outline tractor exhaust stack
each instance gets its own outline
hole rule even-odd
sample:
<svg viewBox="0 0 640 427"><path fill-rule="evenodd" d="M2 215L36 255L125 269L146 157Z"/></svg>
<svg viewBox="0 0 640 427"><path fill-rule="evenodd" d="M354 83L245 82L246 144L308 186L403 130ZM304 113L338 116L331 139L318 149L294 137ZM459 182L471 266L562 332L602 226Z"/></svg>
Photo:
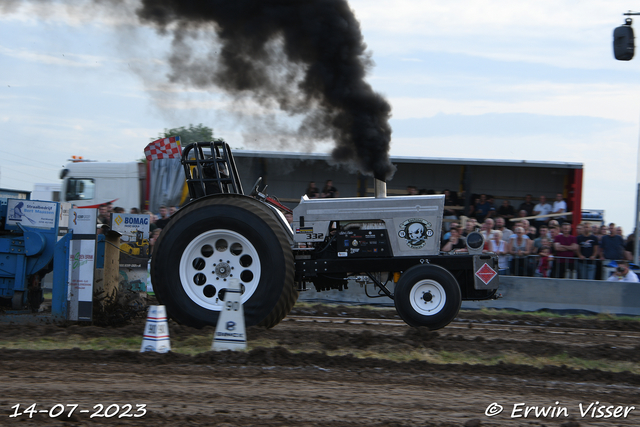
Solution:
<svg viewBox="0 0 640 427"><path fill-rule="evenodd" d="M374 181L374 190L375 198L385 198L387 197L386 186L386 182L375 178Z"/></svg>

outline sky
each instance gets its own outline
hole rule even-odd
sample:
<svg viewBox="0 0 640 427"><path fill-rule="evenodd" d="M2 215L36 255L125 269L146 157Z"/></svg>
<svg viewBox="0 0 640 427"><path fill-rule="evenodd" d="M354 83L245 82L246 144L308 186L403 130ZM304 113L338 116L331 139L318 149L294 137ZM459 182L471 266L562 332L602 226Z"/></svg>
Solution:
<svg viewBox="0 0 640 427"><path fill-rule="evenodd" d="M635 222L640 128L640 56L630 61L615 61L612 51L612 31L624 22L623 13L637 5L633 2L613 0L464 1L396 0L391 8L386 0L351 0L350 5L360 23L374 65L366 79L375 91L385 95L392 107L392 155L402 156L571 162L584 164L583 209L605 209L605 220L622 225L626 234L631 232ZM39 2L39 10L24 0L4 0L0 7L0 113L0 188L32 190L35 183L59 183L59 171L72 155L94 160L119 162L139 160L147 143L166 128L202 123L236 147L263 150L330 152L330 142L303 147L273 144L272 134L248 139L241 117L262 113L255 105L233 103L219 90L198 90L166 81L169 39L140 24L133 12L136 0L126 0L116 15L88 8L86 0Z"/></svg>

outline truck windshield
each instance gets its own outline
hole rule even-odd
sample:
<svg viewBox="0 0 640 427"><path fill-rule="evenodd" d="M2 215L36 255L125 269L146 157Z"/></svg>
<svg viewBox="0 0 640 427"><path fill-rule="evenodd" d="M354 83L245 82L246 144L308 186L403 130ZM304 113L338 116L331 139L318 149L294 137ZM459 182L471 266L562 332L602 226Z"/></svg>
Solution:
<svg viewBox="0 0 640 427"><path fill-rule="evenodd" d="M95 183L93 179L87 179L69 178L67 182L66 193L66 201L81 200L89 200L94 198Z"/></svg>

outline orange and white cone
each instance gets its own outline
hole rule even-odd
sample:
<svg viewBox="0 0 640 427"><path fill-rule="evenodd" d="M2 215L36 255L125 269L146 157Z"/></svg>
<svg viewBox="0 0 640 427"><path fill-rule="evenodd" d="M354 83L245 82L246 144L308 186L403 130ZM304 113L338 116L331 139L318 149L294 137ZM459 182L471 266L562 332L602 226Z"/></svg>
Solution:
<svg viewBox="0 0 640 427"><path fill-rule="evenodd" d="M152 352L165 353L171 350L168 325L165 306L161 305L159 306L149 306L148 314L140 352Z"/></svg>

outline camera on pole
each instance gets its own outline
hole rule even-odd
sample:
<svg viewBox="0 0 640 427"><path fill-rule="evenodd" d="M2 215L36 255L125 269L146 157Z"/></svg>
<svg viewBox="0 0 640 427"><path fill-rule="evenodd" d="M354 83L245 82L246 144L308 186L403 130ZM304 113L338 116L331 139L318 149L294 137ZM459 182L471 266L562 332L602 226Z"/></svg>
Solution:
<svg viewBox="0 0 640 427"><path fill-rule="evenodd" d="M624 24L616 28L613 33L613 41L614 55L617 60L627 61L633 59L635 47L634 42L634 33L631 26L632 22L632 18L626 18Z"/></svg>

